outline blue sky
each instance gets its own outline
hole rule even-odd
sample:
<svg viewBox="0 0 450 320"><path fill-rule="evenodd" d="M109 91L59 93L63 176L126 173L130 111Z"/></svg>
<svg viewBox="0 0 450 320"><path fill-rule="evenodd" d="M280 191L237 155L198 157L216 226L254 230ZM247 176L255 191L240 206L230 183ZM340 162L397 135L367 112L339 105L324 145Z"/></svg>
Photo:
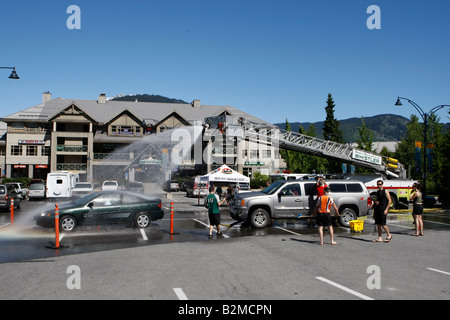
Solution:
<svg viewBox="0 0 450 320"><path fill-rule="evenodd" d="M200 99L202 104L231 105L270 122L321 121L325 119L325 103L328 93L332 94L336 104L335 115L338 119L393 113L408 117L417 111L405 102L402 108L394 107L397 96L409 97L427 111L439 104L450 104L450 0L296 0L259 1L173 0L72 0L8 1L0 2L0 66L15 66L21 80L8 80L10 70L0 70L0 117L39 104L44 91L50 91L54 98L96 99L100 92L109 96L140 93L157 94L189 101ZM69 30L65 24L70 15L65 12L71 4L81 8L81 30ZM369 30L365 23L371 15L365 12L370 5L377 5L381 10L381 30ZM448 122L446 112L439 112L442 121Z"/></svg>

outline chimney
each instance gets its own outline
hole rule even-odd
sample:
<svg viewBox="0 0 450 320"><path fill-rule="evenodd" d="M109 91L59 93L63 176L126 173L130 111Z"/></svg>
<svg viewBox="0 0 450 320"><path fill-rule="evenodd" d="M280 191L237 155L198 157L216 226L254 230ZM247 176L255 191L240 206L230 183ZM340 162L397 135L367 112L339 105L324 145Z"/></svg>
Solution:
<svg viewBox="0 0 450 320"><path fill-rule="evenodd" d="M100 104L105 104L106 102L106 94L102 93L98 96L98 98L97 103Z"/></svg>
<svg viewBox="0 0 450 320"><path fill-rule="evenodd" d="M191 103L193 104L191 104L193 108L199 108L201 104L201 101L197 99L196 99Z"/></svg>
<svg viewBox="0 0 450 320"><path fill-rule="evenodd" d="M44 103L48 102L52 100L52 95L51 93L47 91L48 92L43 92L42 103Z"/></svg>

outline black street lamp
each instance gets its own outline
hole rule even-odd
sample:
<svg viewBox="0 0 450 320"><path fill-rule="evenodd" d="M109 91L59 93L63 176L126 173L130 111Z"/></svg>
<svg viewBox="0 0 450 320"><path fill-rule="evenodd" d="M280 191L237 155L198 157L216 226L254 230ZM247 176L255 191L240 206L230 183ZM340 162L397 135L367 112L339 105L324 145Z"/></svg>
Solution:
<svg viewBox="0 0 450 320"><path fill-rule="evenodd" d="M450 107L450 105L439 105L430 110L428 113L425 113L419 105L413 101L407 98L402 97L398 97L397 102L396 100L395 106L402 106L401 99L408 101L418 111L424 122L424 150L423 155L424 153L423 162L423 186L422 190L423 196L423 201L425 201L426 191L427 164L427 157L426 153L427 145L427 126L428 118L434 114L439 110L445 107Z"/></svg>
<svg viewBox="0 0 450 320"><path fill-rule="evenodd" d="M17 74L15 68L16 67L0 67L0 69L11 69L13 70L10 76L8 77L11 79L20 79L20 78Z"/></svg>

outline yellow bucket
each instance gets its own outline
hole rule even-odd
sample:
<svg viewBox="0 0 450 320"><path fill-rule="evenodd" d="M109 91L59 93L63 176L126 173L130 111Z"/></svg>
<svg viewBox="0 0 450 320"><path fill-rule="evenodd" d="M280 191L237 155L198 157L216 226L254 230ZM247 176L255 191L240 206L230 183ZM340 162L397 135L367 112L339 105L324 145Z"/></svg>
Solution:
<svg viewBox="0 0 450 320"><path fill-rule="evenodd" d="M364 227L364 221L362 220L351 220L353 221L349 221L350 227L350 231L353 232L362 232Z"/></svg>

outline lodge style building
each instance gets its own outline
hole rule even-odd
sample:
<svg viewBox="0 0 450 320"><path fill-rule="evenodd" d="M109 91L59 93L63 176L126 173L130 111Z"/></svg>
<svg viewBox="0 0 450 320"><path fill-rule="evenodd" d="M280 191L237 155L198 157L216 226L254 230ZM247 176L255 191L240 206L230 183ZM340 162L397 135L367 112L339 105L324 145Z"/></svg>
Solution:
<svg viewBox="0 0 450 320"><path fill-rule="evenodd" d="M165 103L114 101L107 99L105 94L100 94L96 100L53 98L51 93L45 92L42 97L42 103L2 118L0 146L0 163L2 176L7 178L24 177L46 179L47 173L57 171L73 171L79 173L82 181L99 181L106 179L149 181L154 180L167 164L165 157L167 143L155 144L146 137L162 133L168 129L198 126L203 126L201 142L204 159L200 162L191 157L182 160L172 174L190 176L206 173L220 166L224 163L243 174L250 176L257 171L267 175L283 169L285 163L280 159L277 146L265 143L263 149L260 142L243 137L226 138L219 147L214 143L206 119L226 118L243 119L262 128L273 129L275 126L231 106L202 105L199 100L194 100L191 104L181 103ZM139 141L150 141L148 144L138 144Z"/></svg>

